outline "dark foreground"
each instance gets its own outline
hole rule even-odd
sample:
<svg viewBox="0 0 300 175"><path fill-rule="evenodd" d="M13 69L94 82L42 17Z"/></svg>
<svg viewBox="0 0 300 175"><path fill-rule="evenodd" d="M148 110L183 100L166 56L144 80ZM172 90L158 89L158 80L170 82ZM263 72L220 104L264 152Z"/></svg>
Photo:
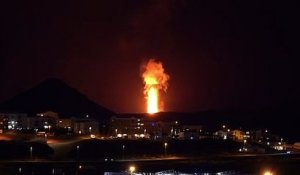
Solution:
<svg viewBox="0 0 300 175"><path fill-rule="evenodd" d="M54 175L52 174L61 175L102 175L106 172L126 172L130 166L136 166L136 172L155 172L167 170L173 170L188 173L202 173L207 172L214 173L222 171L230 171L239 172L242 174L262 174L266 170L271 170L278 175L300 175L300 155L296 154L291 155L285 154L287 155L277 155L251 156L245 155L241 156L211 157L189 158L153 160L118 160L96 161L44 161L40 160L26 161L2 161L0 164L0 174L3 175L21 174L26 175Z"/></svg>

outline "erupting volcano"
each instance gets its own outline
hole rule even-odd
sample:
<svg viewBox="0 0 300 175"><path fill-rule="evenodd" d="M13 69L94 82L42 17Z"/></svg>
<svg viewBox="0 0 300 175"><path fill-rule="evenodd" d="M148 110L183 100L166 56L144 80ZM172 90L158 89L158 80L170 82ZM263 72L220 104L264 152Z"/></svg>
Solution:
<svg viewBox="0 0 300 175"><path fill-rule="evenodd" d="M144 87L144 92L147 103L147 111L150 115L151 114L159 112L163 110L163 103L159 98L160 92L162 89L165 93L166 92L168 85L169 75L164 72L164 69L162 63L155 60L156 59L151 59L144 65L143 66L143 72L142 76L144 81L145 86Z"/></svg>

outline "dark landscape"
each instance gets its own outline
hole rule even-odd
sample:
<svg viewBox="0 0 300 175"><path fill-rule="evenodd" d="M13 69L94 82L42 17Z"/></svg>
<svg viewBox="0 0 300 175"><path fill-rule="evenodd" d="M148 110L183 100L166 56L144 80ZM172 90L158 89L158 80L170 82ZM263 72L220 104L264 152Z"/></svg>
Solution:
<svg viewBox="0 0 300 175"><path fill-rule="evenodd" d="M299 50L299 28L297 24L299 17L299 9L295 3L283 1L233 1L174 0L56 1L12 1L0 2L0 174L7 175L289 175L300 175L300 129L298 120L300 115Z"/></svg>

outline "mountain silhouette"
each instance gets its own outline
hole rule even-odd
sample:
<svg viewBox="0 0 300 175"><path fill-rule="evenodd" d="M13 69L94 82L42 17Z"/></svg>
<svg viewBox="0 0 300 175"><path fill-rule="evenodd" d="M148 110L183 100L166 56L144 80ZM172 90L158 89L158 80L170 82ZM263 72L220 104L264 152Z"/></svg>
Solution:
<svg viewBox="0 0 300 175"><path fill-rule="evenodd" d="M81 118L87 115L92 118L100 120L105 120L115 113L110 110L101 106L91 100L86 96L77 90L69 86L61 80L54 78L49 78L42 82L36 86L20 94L5 102L0 105L0 112L22 112L27 113L30 115L34 115L37 113L48 111L52 111L56 112L65 117L76 117Z"/></svg>

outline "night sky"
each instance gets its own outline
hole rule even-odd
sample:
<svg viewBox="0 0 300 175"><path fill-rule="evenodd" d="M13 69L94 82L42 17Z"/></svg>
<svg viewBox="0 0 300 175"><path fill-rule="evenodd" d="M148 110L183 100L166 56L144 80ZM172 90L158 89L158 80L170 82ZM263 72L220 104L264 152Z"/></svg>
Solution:
<svg viewBox="0 0 300 175"><path fill-rule="evenodd" d="M137 0L133 1L117 0L113 1L63 1L18 1L1 2L0 9L1 16L0 85L0 103L36 85L48 77L57 77L83 93L96 102L116 112L145 112L145 101L143 95L143 82L141 78L141 64L151 58L155 58L163 63L166 71L170 76L168 92L164 96L165 111L198 111L214 109L222 110L226 109L249 110L257 111L270 108L276 108L299 100L299 73L297 61L299 54L297 50L299 45L297 24L299 20L296 6L287 2L261 1L210 1L192 0L188 1L180 0Z"/></svg>

